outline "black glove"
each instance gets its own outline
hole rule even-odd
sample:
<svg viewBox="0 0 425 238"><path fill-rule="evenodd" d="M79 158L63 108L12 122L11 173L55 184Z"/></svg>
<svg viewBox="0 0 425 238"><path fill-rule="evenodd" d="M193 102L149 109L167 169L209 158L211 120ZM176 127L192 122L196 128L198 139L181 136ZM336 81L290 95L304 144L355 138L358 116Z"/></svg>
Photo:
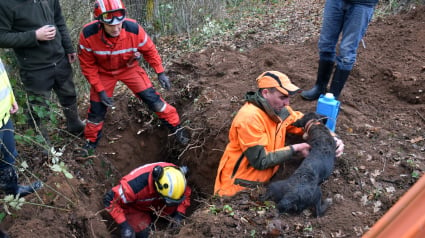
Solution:
<svg viewBox="0 0 425 238"><path fill-rule="evenodd" d="M172 216L172 220L170 221L169 228L172 229L177 229L181 227L182 220L184 219L184 215L178 212L174 212L176 213Z"/></svg>
<svg viewBox="0 0 425 238"><path fill-rule="evenodd" d="M134 230L133 229L126 220L125 222L124 222L120 224L121 232L121 238L132 238L135 234Z"/></svg>
<svg viewBox="0 0 425 238"><path fill-rule="evenodd" d="M100 92L99 91L99 96L101 101L104 105L108 107L112 107L113 106L113 102L112 98L111 98L107 96L105 91L104 90Z"/></svg>
<svg viewBox="0 0 425 238"><path fill-rule="evenodd" d="M165 72L164 74L163 72L158 74L158 79L162 87L166 89L166 90L170 90L171 88L170 80L169 79L165 74Z"/></svg>

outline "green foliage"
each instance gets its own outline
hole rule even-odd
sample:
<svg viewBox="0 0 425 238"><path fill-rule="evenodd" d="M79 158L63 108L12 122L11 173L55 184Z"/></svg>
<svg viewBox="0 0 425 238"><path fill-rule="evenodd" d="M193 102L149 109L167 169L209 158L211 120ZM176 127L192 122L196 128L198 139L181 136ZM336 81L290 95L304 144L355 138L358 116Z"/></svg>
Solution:
<svg viewBox="0 0 425 238"><path fill-rule="evenodd" d="M305 226L303 230L308 232L312 232L313 230L313 228L311 224L310 224L306 226Z"/></svg>
<svg viewBox="0 0 425 238"><path fill-rule="evenodd" d="M215 205L210 205L209 208L209 212L214 215L216 215L220 212L219 211Z"/></svg>
<svg viewBox="0 0 425 238"><path fill-rule="evenodd" d="M254 229L250 231L250 237L255 237L256 235L256 229L255 231Z"/></svg>
<svg viewBox="0 0 425 238"><path fill-rule="evenodd" d="M238 7L245 1L243 0L228 0L227 3L227 7L234 8Z"/></svg>
<svg viewBox="0 0 425 238"><path fill-rule="evenodd" d="M6 213L4 212L0 212L0 222L1 224L6 216Z"/></svg>
<svg viewBox="0 0 425 238"><path fill-rule="evenodd" d="M209 212L214 215L216 215L221 212L223 212L228 215L232 216L236 215L235 214L232 207L230 205L226 204L221 208L221 209L216 207L215 205L210 205L209 208Z"/></svg>
<svg viewBox="0 0 425 238"><path fill-rule="evenodd" d="M15 133L15 139L18 144L30 145L34 144L43 145L45 144L45 140L43 136L40 134L36 133L34 129L28 129L23 131L26 134L23 134Z"/></svg>
<svg viewBox="0 0 425 238"><path fill-rule="evenodd" d="M423 0L382 0L380 1L379 1L375 11L374 16L375 18L382 17L387 16L385 15L395 14L401 11L401 10L410 8L413 6L425 3Z"/></svg>
<svg viewBox="0 0 425 238"><path fill-rule="evenodd" d="M51 170L55 172L62 173L66 178L71 179L73 178L73 175L69 172L67 167L63 161L60 161L60 158L63 154L64 149L65 151L65 147L63 147L58 151L54 150L54 148L51 149L52 159L52 165L50 165Z"/></svg>
<svg viewBox="0 0 425 238"><path fill-rule="evenodd" d="M264 205L262 206L256 206L250 209L251 210L257 211L257 212L273 210L275 209L275 203L272 201L264 201Z"/></svg>
<svg viewBox="0 0 425 238"><path fill-rule="evenodd" d="M232 207L229 205L227 204L223 206L223 211L227 214L231 216L233 216L235 214Z"/></svg>
<svg viewBox="0 0 425 238"><path fill-rule="evenodd" d="M207 1L199 0L170 0L168 1L160 1L158 8L159 10L157 16L158 21L160 25L158 33L167 35L172 34L179 34L184 33L190 35L209 21L209 19L218 19L223 14L225 5L224 1L218 0L211 0Z"/></svg>
<svg viewBox="0 0 425 238"><path fill-rule="evenodd" d="M69 171L68 173L68 169L64 162L60 161L62 162L57 163L59 164L54 164L50 166L52 170L53 171L61 173L63 173L66 178L71 179L73 178L73 176Z"/></svg>
<svg viewBox="0 0 425 238"><path fill-rule="evenodd" d="M370 193L369 197L375 200L377 200L382 196L383 192L382 188L376 188Z"/></svg>
<svg viewBox="0 0 425 238"><path fill-rule="evenodd" d="M9 211L9 207L14 209L16 210L20 210L22 206L25 202L25 198L20 198L19 195L13 196L15 195L8 195L1 199L0 200L2 203L3 201L3 206L6 212L10 215L13 214Z"/></svg>
<svg viewBox="0 0 425 238"><path fill-rule="evenodd" d="M28 95L28 100L33 104L32 107L32 113L35 113L35 115L31 115L40 119L40 121L48 121L54 125L55 126L59 123L56 116L54 112L59 110L57 104L52 102L52 100L49 100L41 96Z"/></svg>
<svg viewBox="0 0 425 238"><path fill-rule="evenodd" d="M416 170L411 173L412 178L419 179L421 175L419 171Z"/></svg>

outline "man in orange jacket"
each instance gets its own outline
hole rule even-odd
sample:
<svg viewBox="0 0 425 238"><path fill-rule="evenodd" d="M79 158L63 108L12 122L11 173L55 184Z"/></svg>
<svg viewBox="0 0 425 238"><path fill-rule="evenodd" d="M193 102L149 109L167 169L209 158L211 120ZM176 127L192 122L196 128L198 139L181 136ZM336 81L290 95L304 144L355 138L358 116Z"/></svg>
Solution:
<svg viewBox="0 0 425 238"><path fill-rule="evenodd" d="M150 110L156 113L160 120L176 135L176 139L182 144L187 144L189 140L180 126L180 119L176 109L161 98L154 88L147 74L139 64L138 59L143 57L156 72L161 86L168 90L172 87L170 81L164 72L161 58L153 42L141 26L135 20L126 18L126 10L121 0L96 0L94 8L94 16L96 20L85 25L80 35L79 42L79 59L82 72L87 79L91 86L90 93L90 106L88 114L88 118L84 132L87 142L84 148L90 151L95 149L100 138L105 116L108 108L113 106L112 96L116 83L120 81L127 85L132 92L147 105Z"/></svg>
<svg viewBox="0 0 425 238"><path fill-rule="evenodd" d="M290 79L283 73L276 71L268 71L263 73L256 79L259 90L256 92L248 92L245 97L246 102L238 112L233 121L229 133L229 142L219 164L214 190L214 194L221 196L233 196L238 192L268 182L277 171L283 162L293 158L296 153L300 154L304 157L308 155L310 147L307 143L302 143L285 146L285 141L286 133L296 134L301 136L304 132L303 129L290 125L304 115L301 112L293 110L289 105L289 97L300 91L298 87L291 83ZM338 147L337 152L337 156L341 155L344 147L342 141L335 137Z"/></svg>

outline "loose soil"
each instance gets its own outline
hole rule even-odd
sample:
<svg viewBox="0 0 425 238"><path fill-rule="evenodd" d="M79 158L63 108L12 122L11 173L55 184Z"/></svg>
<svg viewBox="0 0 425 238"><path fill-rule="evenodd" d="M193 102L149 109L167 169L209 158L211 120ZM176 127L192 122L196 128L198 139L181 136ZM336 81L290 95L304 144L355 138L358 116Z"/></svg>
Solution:
<svg viewBox="0 0 425 238"><path fill-rule="evenodd" d="M337 133L345 143L345 154L337 159L334 173L322 186L324 197L332 199L332 204L324 217L315 218L309 209L299 214L279 214L271 203L260 202L261 188L241 193L231 199L212 197L217 166L228 140L228 131L233 117L242 104L245 92L255 89L255 78L265 70L276 70L286 73L294 83L304 89L310 88L315 82L318 61L317 38L323 1L313 1L292 11L287 11L287 6L272 6L273 11L262 18L248 18L238 32L220 36L220 40L214 39L201 51L180 55L167 62L167 71L174 84L171 91L161 91L161 95L179 110L183 124L191 134L191 143L186 146L179 145L151 112L122 86L115 93L116 108L108 113L104 128L104 134L95 156L85 159L76 157L72 151L83 143L81 138L70 137L64 154L61 158L75 177L70 179L44 168L52 162L26 148L19 147L22 156L31 158L31 170L47 184L37 195L27 196L27 201L44 205L38 206L27 204L3 220L2 227L12 237L119 237L119 229L103 209L102 197L121 177L140 165L157 161L168 161L190 167L188 181L193 190L192 203L183 227L178 231L166 230L167 220L156 221L157 229L152 237L361 237L415 182L425 171L425 13L425 6L418 6L394 16L378 17L371 23L364 41L366 47L360 46L356 64L340 97L342 106L337 123ZM315 111L316 102L303 101L299 95L291 99L292 108L304 112ZM299 160L286 163L273 180L288 177L299 164ZM283 29L275 26L282 19L288 19L287 27ZM178 50L170 48L159 48L167 56ZM301 16L310 16L309 21L302 21ZM295 142L295 138L288 138L288 143Z"/></svg>

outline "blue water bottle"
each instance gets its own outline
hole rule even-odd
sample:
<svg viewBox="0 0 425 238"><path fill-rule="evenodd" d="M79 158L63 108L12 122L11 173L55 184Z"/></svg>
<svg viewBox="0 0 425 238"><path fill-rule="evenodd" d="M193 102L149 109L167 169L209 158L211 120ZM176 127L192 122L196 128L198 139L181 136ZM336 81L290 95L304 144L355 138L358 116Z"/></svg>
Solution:
<svg viewBox="0 0 425 238"><path fill-rule="evenodd" d="M335 131L337 119L339 112L340 103L339 101L335 99L334 95L331 93L327 93L324 95L322 94L319 98L317 105L316 111L317 113L327 117L326 126L335 133Z"/></svg>

